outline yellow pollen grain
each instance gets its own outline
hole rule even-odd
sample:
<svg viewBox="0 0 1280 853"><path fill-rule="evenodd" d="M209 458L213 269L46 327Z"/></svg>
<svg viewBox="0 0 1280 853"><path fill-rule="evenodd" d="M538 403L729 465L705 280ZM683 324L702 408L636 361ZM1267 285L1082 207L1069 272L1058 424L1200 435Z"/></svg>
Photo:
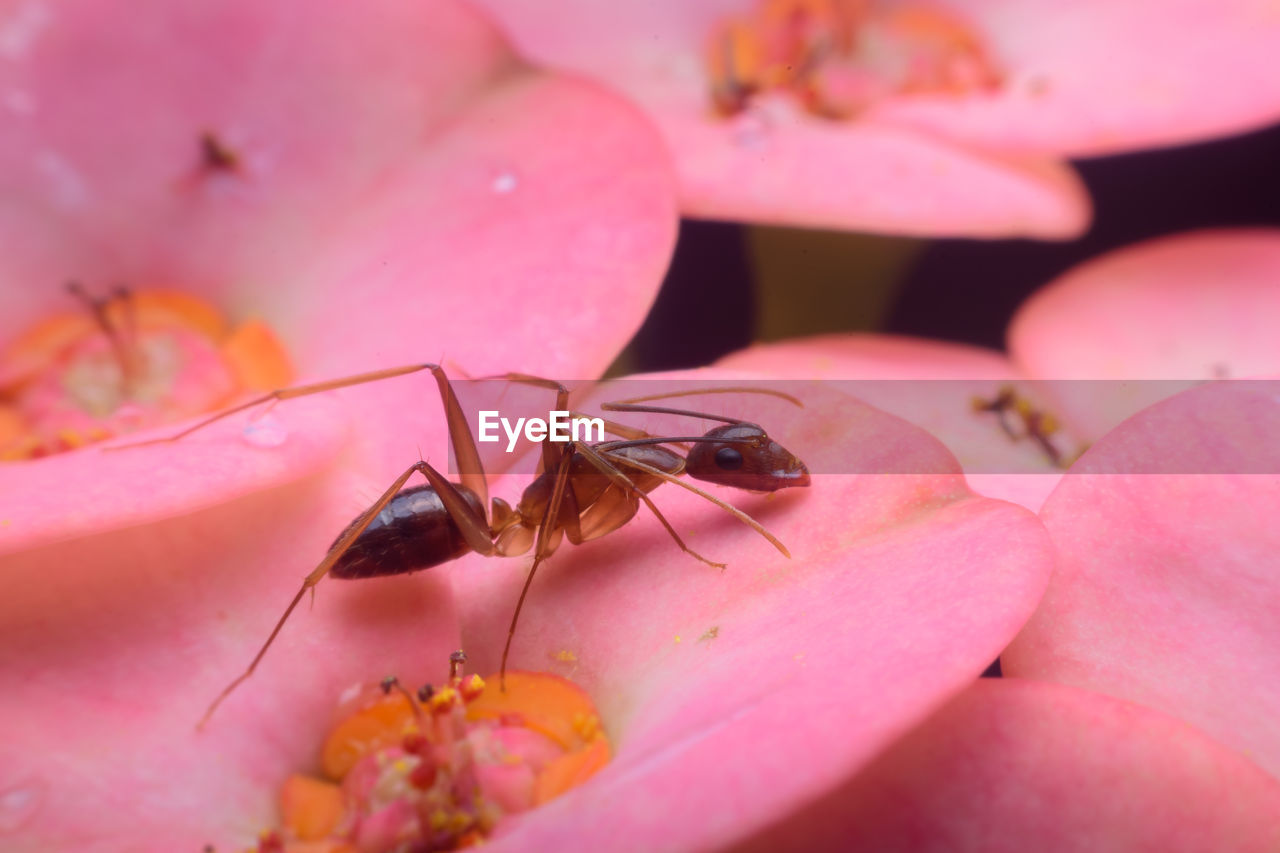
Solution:
<svg viewBox="0 0 1280 853"><path fill-rule="evenodd" d="M429 818L429 823L432 830L439 831L445 829L449 822L449 816L442 810L437 810L432 812Z"/></svg>
<svg viewBox="0 0 1280 853"><path fill-rule="evenodd" d="M446 709L452 705L458 698L458 693L456 689L452 687L444 687L435 693L430 700L430 705L433 711Z"/></svg>
<svg viewBox="0 0 1280 853"><path fill-rule="evenodd" d="M408 761L402 757L397 759L392 765L392 769L401 774L406 774L409 772L410 768Z"/></svg>
<svg viewBox="0 0 1280 853"><path fill-rule="evenodd" d="M478 675L472 674L462 681L461 688L464 701L469 701L479 696L484 690L486 686L485 681Z"/></svg>
<svg viewBox="0 0 1280 853"><path fill-rule="evenodd" d="M578 659L576 655L571 651L562 649L554 654L554 659L560 662L567 663L576 663Z"/></svg>
<svg viewBox="0 0 1280 853"><path fill-rule="evenodd" d="M586 715L579 713L574 715L572 722L573 729L584 741L592 741L599 733L599 719L593 715Z"/></svg>
<svg viewBox="0 0 1280 853"><path fill-rule="evenodd" d="M682 639L680 635L676 635L674 638L673 642L677 644L681 643Z"/></svg>

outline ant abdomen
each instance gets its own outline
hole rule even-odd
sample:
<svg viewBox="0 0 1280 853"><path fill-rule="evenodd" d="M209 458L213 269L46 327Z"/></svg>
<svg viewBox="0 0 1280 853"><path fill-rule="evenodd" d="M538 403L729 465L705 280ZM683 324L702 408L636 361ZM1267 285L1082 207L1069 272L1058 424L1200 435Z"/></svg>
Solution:
<svg viewBox="0 0 1280 853"><path fill-rule="evenodd" d="M472 550L460 529L450 516L436 490L429 485L400 490L374 518L331 569L332 577L344 579L356 579L407 573L432 567L455 559ZM484 507L474 492L460 485L454 487L479 515L483 516ZM358 516L339 536L335 543L360 520Z"/></svg>

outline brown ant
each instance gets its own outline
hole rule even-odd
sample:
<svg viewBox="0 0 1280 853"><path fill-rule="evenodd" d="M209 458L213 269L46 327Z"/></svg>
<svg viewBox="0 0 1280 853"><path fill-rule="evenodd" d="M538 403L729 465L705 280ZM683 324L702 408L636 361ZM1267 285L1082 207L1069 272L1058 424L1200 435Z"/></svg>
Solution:
<svg viewBox="0 0 1280 853"><path fill-rule="evenodd" d="M809 474L803 463L753 423L723 416L645 404L650 400L706 393L764 393L801 405L797 399L770 389L725 387L656 395L600 404L605 411L654 413L704 418L724 424L698 436L653 436L637 428L606 421L605 428L620 439L597 443L541 441L541 472L526 489L515 507L495 496L490 511L487 484L475 440L445 371L436 364L418 364L277 390L212 416L172 436L143 443L174 441L225 417L264 404L427 370L436 377L461 482L453 483L424 460L410 466L338 536L321 562L307 577L248 668L215 698L199 723L202 727L223 700L252 674L300 601L327 573L342 580L409 573L451 561L473 551L488 556L521 556L533 550L534 558L512 617L499 671L504 674L518 618L536 571L566 537L575 546L615 531L632 519L644 502L683 551L709 565L724 568L689 548L647 494L666 481L682 487L712 502L755 530L789 558L787 548L755 520L726 502L679 478L682 473L704 481L760 492L809 485ZM560 383L521 374L490 377L555 390L558 411L568 411L568 389ZM427 485L403 488L416 471L427 480ZM692 445L685 457L661 445Z"/></svg>

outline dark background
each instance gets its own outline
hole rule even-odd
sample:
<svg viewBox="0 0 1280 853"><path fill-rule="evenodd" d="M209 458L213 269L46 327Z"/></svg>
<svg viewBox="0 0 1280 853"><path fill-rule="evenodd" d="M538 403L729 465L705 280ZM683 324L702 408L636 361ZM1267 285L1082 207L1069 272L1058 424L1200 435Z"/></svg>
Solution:
<svg viewBox="0 0 1280 853"><path fill-rule="evenodd" d="M1280 129L1280 124L1254 133L1206 143L1075 162L1096 205L1093 226L1082 238L1065 244L1024 240L919 240L684 220L673 261L652 313L611 372L620 373L700 366L752 342L831 331L876 331L927 337L1003 348L1005 328L1016 308L1028 295L1070 267L1105 251L1159 236L1208 227L1280 225Z"/></svg>

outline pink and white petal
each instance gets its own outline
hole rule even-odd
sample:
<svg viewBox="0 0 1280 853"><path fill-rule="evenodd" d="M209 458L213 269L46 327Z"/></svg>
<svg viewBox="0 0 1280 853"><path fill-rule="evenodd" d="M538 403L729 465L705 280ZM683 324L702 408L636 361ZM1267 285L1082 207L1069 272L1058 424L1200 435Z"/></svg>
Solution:
<svg viewBox="0 0 1280 853"><path fill-rule="evenodd" d="M201 732L195 728L207 705L250 661L288 602L344 523L358 510L352 492L368 483L326 472L248 495L178 518L45 546L6 559L0 587L0 686L5 696L0 718L6 737L0 752L0 790L5 791L2 844L6 850L193 850L251 843L257 832L277 822L274 795L287 773L312 767L339 695L353 685L395 673L410 682L440 678L448 653L457 647L458 618L443 576L371 580L356 585L322 582L313 608L299 607L253 677L230 696Z"/></svg>
<svg viewBox="0 0 1280 853"><path fill-rule="evenodd" d="M601 541L561 550L541 571L525 606L512 650L513 667L559 670L593 694L615 747L615 760L588 783L523 819L495 844L512 848L714 849L743 839L844 779L980 673L1034 607L1053 561L1038 520L1024 509L970 495L951 456L922 430L817 384L803 390L807 416L769 433L806 460L812 471L908 469L927 473L896 475L814 474L812 486L753 500L731 490L709 487L754 516L791 549L793 560L784 559L755 533L694 495L673 488L654 493L655 500L691 547L730 566L721 573L680 554L656 520L644 515ZM472 559L453 572L468 652L479 666L496 668L522 572ZM734 416L756 417L750 402Z"/></svg>
<svg viewBox="0 0 1280 853"><path fill-rule="evenodd" d="M319 248L282 225L251 240L270 262L224 280L214 275L221 247L179 242L173 232L151 241L187 250L197 292L206 282L234 316L261 315L286 338L303 378L318 379L442 358L472 374L507 370L565 376L595 375L606 366L646 314L673 246L676 221L673 180L661 141L632 107L588 84L522 71L507 54L500 78L492 73L441 100L451 107L447 122L424 113L413 120L411 138L394 152L401 162L382 162L359 173L370 182L356 207L328 210L323 223L313 221L310 172L271 184L270 196L292 207L322 239ZM231 488L243 465L217 462L206 453L221 440L235 459L243 417L171 447L130 450L111 460L89 490L93 508L72 524L29 495L58 495L91 452L54 463L32 462L11 480L0 515L11 526L0 547L11 550L52 535L76 535L199 508L227 496L217 482L207 484L191 471L218 467ZM447 438L437 393L428 376L335 393L362 444L350 459L383 485L424 452L442 468ZM435 61L452 61L455 43L478 52L497 38L469 13L444 5L432 31L451 46ZM4 316L29 322L65 296L56 288L34 290ZM295 454L255 458L287 480L317 467L317 458ZM246 209L233 208L208 216L208 228L267 226ZM366 33L346 48L319 37L331 54L355 62L373 49ZM150 283L166 273L158 262L130 279ZM187 47L183 53L198 70L215 61ZM261 41L310 44L310 36L276 35ZM460 81L473 76L469 54L458 60ZM315 155L320 169L334 153L325 147ZM147 510L139 515L138 494L148 495ZM308 424L324 432L347 426ZM559 296L574 293L572 311ZM286 420L295 402L278 412ZM336 96L327 109L345 105ZM49 270L58 281L68 273Z"/></svg>
<svg viewBox="0 0 1280 853"><path fill-rule="evenodd" d="M1274 628L1280 593L1275 564L1280 542L1274 519L1280 508L1280 450L1273 439L1280 427L1280 406L1272 382L1218 383L1186 392L1140 413L1104 437L1074 465L1040 513L1058 551L1058 566L1040 608L1003 657L1006 674L1063 682L1128 699L1184 719L1246 755L1274 775L1280 775L1280 742L1275 721L1280 712L1280 653Z"/></svg>
<svg viewBox="0 0 1280 853"><path fill-rule="evenodd" d="M296 285L283 285L268 297L298 343L299 359L315 372L333 373L439 358L461 365L470 375L514 371L571 379L594 378L613 360L647 315L671 256L678 224L674 176L660 137L633 107L590 82L522 70L472 98L465 113L430 135L415 156L402 162L360 207L347 213L333 242L307 258ZM347 327L369 331L361 336L342 334ZM255 291L243 286L239 297L247 301Z"/></svg>
<svg viewBox="0 0 1280 853"><path fill-rule="evenodd" d="M1009 349L1016 363L1029 375L1056 380L1161 380L1146 382L1049 382L1044 387L1058 399L1062 417L1086 437L1098 437L1128 416L1201 380L1262 375L1280 372L1280 352L1274 332L1280 324L1280 230L1240 229L1199 232L1162 238L1112 252L1073 269L1035 294L1019 310L1009 330Z"/></svg>
<svg viewBox="0 0 1280 853"><path fill-rule="evenodd" d="M263 294L241 287L240 300L259 299L297 344L298 361L309 377L322 378L423 361L441 361L455 378L513 372L567 379L598 377L639 327L654 299L674 245L677 223L674 182L661 140L630 105L586 82L522 72L473 101L467 113L441 132L343 224L341 237L309 259L294 284ZM343 393L361 415L361 455L367 470L389 481L424 452L440 468L447 457L443 414L433 382L424 378L391 381Z"/></svg>
<svg viewBox="0 0 1280 853"><path fill-rule="evenodd" d="M1090 0L1046 6L1009 0L949 0L945 5L964 16L1006 77L999 92L965 97L916 95L885 100L870 110L866 120L905 125L990 150L1073 157L1089 157L1238 133L1280 120L1280 80L1265 67L1280 36L1280 14L1268 0L1211 3L1183 0L1161 4L1157 12L1144 4Z"/></svg>
<svg viewBox="0 0 1280 853"><path fill-rule="evenodd" d="M328 469L352 438L352 422L340 402L320 397L297 401L271 415L269 421L237 425L224 424L182 442L112 451L97 446L35 460L0 464L0 554L6 555L54 542L77 539L120 528L131 528L214 506L253 491L270 491Z"/></svg>
<svg viewBox="0 0 1280 853"><path fill-rule="evenodd" d="M788 104L765 102L732 122L716 118L710 108L703 50L718 19L749 7L744 2L671 3L562 3L551 16L542 4L525 0L483 0L482 5L491 12L526 57L551 67L578 71L601 80L632 97L656 121L676 157L683 209L693 216L939 236L1028 236L1065 239L1081 234L1090 217L1090 204L1082 185L1072 169L1048 158L992 156L898 127L860 121L837 123L800 114Z"/></svg>
<svg viewBox="0 0 1280 853"><path fill-rule="evenodd" d="M258 290L268 290L295 273L299 253L313 249L397 162L416 154L428 133L448 124L475 94L512 68L515 60L492 26L463 4L375 0L358 8L341 4L222 2L168 3L149 0L134 4L126 27L115 3L91 0L55 4L34 0L12 0L0 11L8 61L0 67L0 88L9 100L7 131L0 140L0 178L10 215L4 217L6 249L0 278L36 292L0 320L0 340L62 303L61 283L71 276L96 282L181 286L214 296L247 277ZM240 159L239 173L203 174L200 141L203 133L211 133Z"/></svg>
<svg viewBox="0 0 1280 853"><path fill-rule="evenodd" d="M892 747L855 778L738 848L741 852L786 849L861 849L881 851L1057 851L1126 850L1197 851L1216 849L1271 852L1280 842L1280 785L1249 762L1182 722L1142 707L1058 685L1006 679L979 681Z"/></svg>
<svg viewBox="0 0 1280 853"><path fill-rule="evenodd" d="M799 379L872 380L946 380L1007 382L1018 378L1017 372L1003 353L974 346L905 336L868 334L830 334L758 345L725 356L716 363L720 367L756 371Z"/></svg>
<svg viewBox="0 0 1280 853"><path fill-rule="evenodd" d="M973 398L994 399L1001 387L1013 383L1025 394L1036 396L1039 386L1018 382L1020 375L1004 354L971 346L889 335L852 334L823 336L755 346L723 357L715 366L732 370L746 370L782 378L831 380L833 386L929 431L959 458L971 486L980 494L1017 503L1036 512L1062 475L1051 469L1043 453L1026 442L1014 443L1000 428L994 414L973 412Z"/></svg>
<svg viewBox="0 0 1280 853"><path fill-rule="evenodd" d="M747 116L734 124L708 118L703 105L679 102L649 106L677 158L683 210L695 217L744 219L757 222L941 237L981 237L1025 236L1046 239L1071 239L1083 233L1091 217L1091 204L1081 181L1069 166L1054 161L989 155L906 130L874 124L839 125L782 110Z"/></svg>

